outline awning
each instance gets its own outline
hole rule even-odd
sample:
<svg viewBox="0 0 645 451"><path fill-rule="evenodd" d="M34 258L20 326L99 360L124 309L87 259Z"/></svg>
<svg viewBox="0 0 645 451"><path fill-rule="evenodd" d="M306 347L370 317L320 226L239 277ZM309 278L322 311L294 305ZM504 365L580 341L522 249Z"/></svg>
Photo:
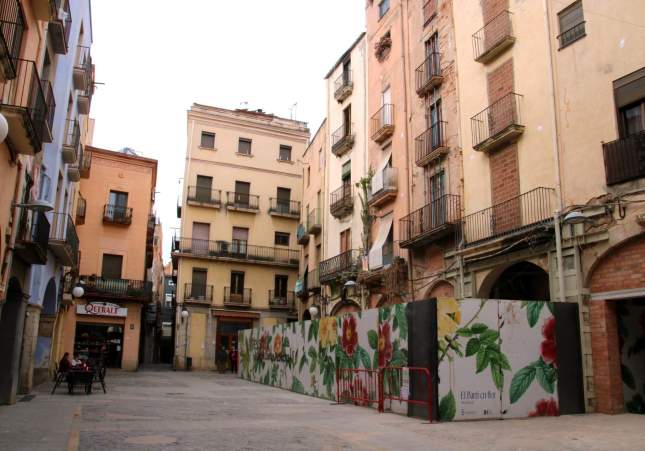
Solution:
<svg viewBox="0 0 645 451"><path fill-rule="evenodd" d="M381 268L383 265L383 247L386 242L392 227L393 217L392 213L391 213L381 218L378 235L371 248L369 254L369 270Z"/></svg>
<svg viewBox="0 0 645 451"><path fill-rule="evenodd" d="M373 194L377 193L383 189L384 185L384 170L387 166L391 158L391 149L384 156L381 162L377 168L372 179L371 188L371 193Z"/></svg>

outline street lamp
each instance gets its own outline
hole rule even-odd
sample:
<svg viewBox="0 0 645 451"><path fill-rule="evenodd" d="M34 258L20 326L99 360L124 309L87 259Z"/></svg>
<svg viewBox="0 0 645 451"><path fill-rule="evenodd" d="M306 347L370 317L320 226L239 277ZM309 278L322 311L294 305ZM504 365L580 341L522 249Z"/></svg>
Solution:
<svg viewBox="0 0 645 451"><path fill-rule="evenodd" d="M318 308L314 305L311 305L308 310L312 319L316 318L319 312Z"/></svg>
<svg viewBox="0 0 645 451"><path fill-rule="evenodd" d="M182 320L185 324L185 335L184 352L185 368L184 366L185 371L188 371L188 358L187 354L188 336L188 323L187 319L189 316L189 311L185 308L187 307L183 307L181 313Z"/></svg>
<svg viewBox="0 0 645 451"><path fill-rule="evenodd" d="M20 208L24 208L36 212L41 212L45 213L53 210L53 206L48 202L44 200L34 200L28 203L13 203L13 207Z"/></svg>
<svg viewBox="0 0 645 451"><path fill-rule="evenodd" d="M84 295L84 289L82 286L78 285L72 289L72 296L75 298L82 298Z"/></svg>

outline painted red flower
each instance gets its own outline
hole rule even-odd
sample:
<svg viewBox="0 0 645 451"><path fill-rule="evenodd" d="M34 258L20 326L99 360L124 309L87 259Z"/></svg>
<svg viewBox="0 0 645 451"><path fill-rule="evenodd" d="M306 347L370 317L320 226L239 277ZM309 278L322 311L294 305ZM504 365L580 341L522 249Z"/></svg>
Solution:
<svg viewBox="0 0 645 451"><path fill-rule="evenodd" d="M342 345L343 349L347 355L349 357L353 356L355 350L356 350L358 342L357 327L356 320L353 315L347 315L343 321L342 330Z"/></svg>
<svg viewBox="0 0 645 451"><path fill-rule="evenodd" d="M383 367L388 364L392 357L392 352L391 331L390 326L388 322L384 322L384 323L380 325L378 339L378 361L379 367Z"/></svg>
<svg viewBox="0 0 645 451"><path fill-rule="evenodd" d="M559 408L557 402L552 398L548 399L542 399L536 402L535 408L536 409L528 413L530 417L545 416L560 416Z"/></svg>
<svg viewBox="0 0 645 451"><path fill-rule="evenodd" d="M542 328L542 333L544 339L541 344L541 355L544 362L548 364L553 364L553 366L557 367L556 356L556 350L555 323L555 318L552 317L546 320Z"/></svg>

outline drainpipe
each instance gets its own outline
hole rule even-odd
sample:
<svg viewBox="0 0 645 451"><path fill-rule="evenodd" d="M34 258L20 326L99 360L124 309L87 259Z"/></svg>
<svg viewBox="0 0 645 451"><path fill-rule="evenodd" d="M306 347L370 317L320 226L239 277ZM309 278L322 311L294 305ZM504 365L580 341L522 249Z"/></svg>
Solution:
<svg viewBox="0 0 645 451"><path fill-rule="evenodd" d="M549 9L547 0L543 0L544 17L546 32L546 41L548 53L547 63L550 76L550 82L548 87L551 100L551 118L553 130L552 137L552 142L553 158L555 163L556 179L556 195L557 209L554 214L554 220L556 244L556 253L558 272L559 298L559 302L566 302L562 250L561 227L561 217L563 209L563 203L561 183L561 174L559 154L560 147L559 132L557 117L556 76L553 64L553 58L550 21L549 16Z"/></svg>

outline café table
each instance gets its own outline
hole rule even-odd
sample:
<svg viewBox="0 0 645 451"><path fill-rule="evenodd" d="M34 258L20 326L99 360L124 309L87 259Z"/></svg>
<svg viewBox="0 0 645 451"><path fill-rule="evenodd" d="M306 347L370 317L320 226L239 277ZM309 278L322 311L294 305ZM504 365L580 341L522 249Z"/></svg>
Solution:
<svg viewBox="0 0 645 451"><path fill-rule="evenodd" d="M69 394L73 394L74 388L77 385L83 385L85 388L85 394L92 394L92 384L94 377L94 371L92 368L85 366L71 368L67 373L68 391Z"/></svg>

